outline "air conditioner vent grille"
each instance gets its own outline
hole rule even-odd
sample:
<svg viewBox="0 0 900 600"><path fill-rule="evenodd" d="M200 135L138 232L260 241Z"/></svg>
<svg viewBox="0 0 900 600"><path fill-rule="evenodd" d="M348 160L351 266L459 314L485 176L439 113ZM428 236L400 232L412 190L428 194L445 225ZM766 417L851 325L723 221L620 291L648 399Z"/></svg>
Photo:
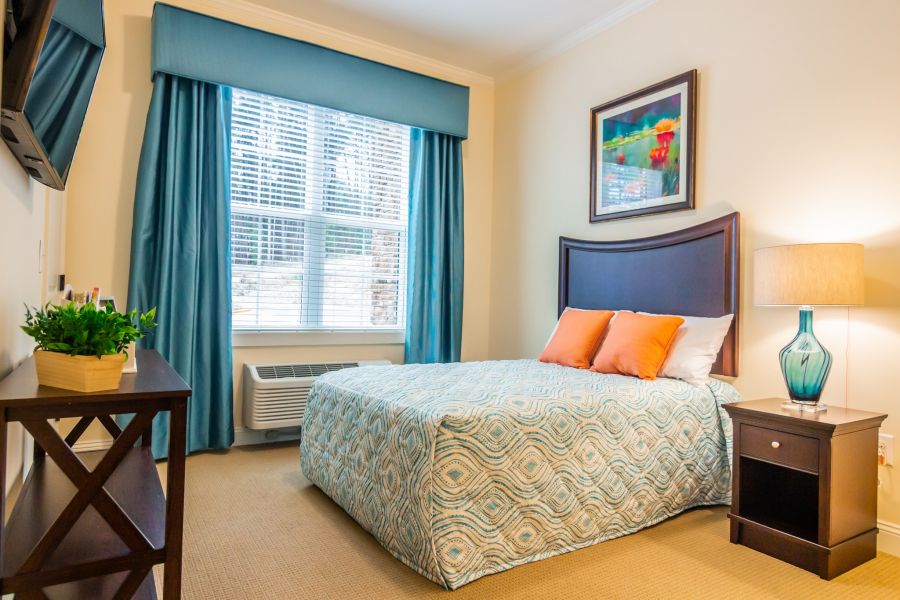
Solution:
<svg viewBox="0 0 900 600"><path fill-rule="evenodd" d="M304 387L288 388L273 390L258 390L254 400L254 405L252 409L252 416L256 422L266 424L282 421L286 419L296 419L302 422L306 407L306 403L309 393L309 386Z"/></svg>
<svg viewBox="0 0 900 600"><path fill-rule="evenodd" d="M274 379L304 377L317 377L325 373L359 366L358 362L350 362L346 363L327 363L309 364L281 365L259 366L255 368L260 379Z"/></svg>

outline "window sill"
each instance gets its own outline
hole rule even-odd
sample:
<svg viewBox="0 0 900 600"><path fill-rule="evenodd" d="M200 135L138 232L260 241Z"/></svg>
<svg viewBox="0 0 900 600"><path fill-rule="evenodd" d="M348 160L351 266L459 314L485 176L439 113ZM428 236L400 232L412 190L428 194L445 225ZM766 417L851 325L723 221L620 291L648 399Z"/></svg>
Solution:
<svg viewBox="0 0 900 600"><path fill-rule="evenodd" d="M265 347L288 346L325 346L348 345L403 345L405 340L405 332L401 330L373 331L369 330L278 331L260 331L238 330L232 333L232 347Z"/></svg>

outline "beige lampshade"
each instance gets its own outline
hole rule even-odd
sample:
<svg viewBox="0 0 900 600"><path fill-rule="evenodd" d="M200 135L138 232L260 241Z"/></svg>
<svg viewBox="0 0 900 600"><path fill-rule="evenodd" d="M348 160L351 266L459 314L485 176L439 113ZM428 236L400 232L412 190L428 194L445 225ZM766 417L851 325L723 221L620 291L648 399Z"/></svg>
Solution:
<svg viewBox="0 0 900 600"><path fill-rule="evenodd" d="M860 305L864 303L864 274L863 245L846 243L823 243L779 246L759 249L754 252L754 300L756 305Z"/></svg>

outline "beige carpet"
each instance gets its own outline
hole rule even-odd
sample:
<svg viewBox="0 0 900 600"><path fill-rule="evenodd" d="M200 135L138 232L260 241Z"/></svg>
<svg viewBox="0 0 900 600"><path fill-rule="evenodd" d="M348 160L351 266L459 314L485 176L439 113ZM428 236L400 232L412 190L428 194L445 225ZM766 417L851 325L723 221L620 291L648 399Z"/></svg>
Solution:
<svg viewBox="0 0 900 600"><path fill-rule="evenodd" d="M450 593L395 560L332 501L304 479L299 470L299 449L293 444L234 449L226 453L205 453L188 458L184 559L184 597L188 599L325 599L357 600L391 599L496 600L638 598L694 599L753 598L900 598L900 558L884 555L830 582L742 546L730 545L725 507L693 510L642 532L477 580Z"/></svg>

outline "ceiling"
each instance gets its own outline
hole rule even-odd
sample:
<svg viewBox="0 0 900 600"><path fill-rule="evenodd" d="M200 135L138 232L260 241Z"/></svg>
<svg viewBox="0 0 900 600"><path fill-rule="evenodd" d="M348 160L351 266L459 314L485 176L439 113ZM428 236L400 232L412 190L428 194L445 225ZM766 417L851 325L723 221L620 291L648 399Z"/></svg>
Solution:
<svg viewBox="0 0 900 600"><path fill-rule="evenodd" d="M249 0L255 4L490 76L501 76L535 60L565 48L651 4L655 0Z"/></svg>

